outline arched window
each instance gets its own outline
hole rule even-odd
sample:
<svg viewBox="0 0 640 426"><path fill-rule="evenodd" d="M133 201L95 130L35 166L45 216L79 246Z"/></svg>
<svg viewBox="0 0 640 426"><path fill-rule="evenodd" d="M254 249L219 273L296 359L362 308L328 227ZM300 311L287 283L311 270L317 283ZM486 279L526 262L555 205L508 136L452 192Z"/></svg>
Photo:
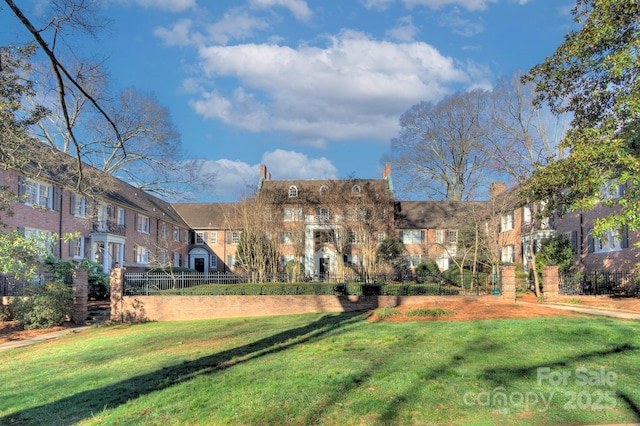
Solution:
<svg viewBox="0 0 640 426"><path fill-rule="evenodd" d="M298 190L296 186L290 186L289 189L289 197L297 197L298 195Z"/></svg>
<svg viewBox="0 0 640 426"><path fill-rule="evenodd" d="M361 193L361 189L360 185L356 184L352 187L352 192L355 194L359 194Z"/></svg>
<svg viewBox="0 0 640 426"><path fill-rule="evenodd" d="M321 195L325 194L328 190L329 189L326 185L322 185L320 188L320 193Z"/></svg>

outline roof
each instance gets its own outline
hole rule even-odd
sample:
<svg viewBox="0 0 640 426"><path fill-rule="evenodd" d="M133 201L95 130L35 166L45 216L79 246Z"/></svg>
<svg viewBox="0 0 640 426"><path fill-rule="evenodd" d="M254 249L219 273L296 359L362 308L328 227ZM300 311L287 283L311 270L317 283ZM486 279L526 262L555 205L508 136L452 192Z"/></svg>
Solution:
<svg viewBox="0 0 640 426"><path fill-rule="evenodd" d="M229 229L229 220L237 209L237 203L174 203L173 206L187 224L193 229Z"/></svg>
<svg viewBox="0 0 640 426"><path fill-rule="evenodd" d="M86 195L102 201L114 203L162 220L181 226L186 227L187 225L182 218L174 209L171 204L107 173L99 170L83 162L82 167L83 171L82 190ZM47 161L31 161L23 166L20 171L26 175L38 179L44 179L73 191L77 191L77 160L65 153L34 140L29 147L29 155L34 158L45 158Z"/></svg>
<svg viewBox="0 0 640 426"><path fill-rule="evenodd" d="M483 209L486 202L441 201L398 201L396 204L395 217L395 225L396 229L432 229L436 228L447 229L458 229L467 224L470 218L471 218Z"/></svg>
<svg viewBox="0 0 640 426"><path fill-rule="evenodd" d="M259 191L260 195L268 197L276 203L296 203L321 204L331 197L338 196L345 200L355 194L354 188L359 187L361 195L370 201L376 200L381 202L393 200L393 194L390 188L389 182L385 179L345 179L343 180L264 180ZM289 197L289 190L292 186L296 187L298 193L297 197ZM326 192L322 193L321 190L324 186Z"/></svg>

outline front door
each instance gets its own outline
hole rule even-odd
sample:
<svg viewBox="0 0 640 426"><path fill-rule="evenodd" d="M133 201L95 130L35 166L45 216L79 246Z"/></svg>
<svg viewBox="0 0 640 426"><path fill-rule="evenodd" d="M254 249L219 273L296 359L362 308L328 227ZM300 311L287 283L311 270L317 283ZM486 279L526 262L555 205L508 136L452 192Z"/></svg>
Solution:
<svg viewBox="0 0 640 426"><path fill-rule="evenodd" d="M195 258L194 261L194 268L197 272L204 273L205 269L204 260L203 258Z"/></svg>
<svg viewBox="0 0 640 426"><path fill-rule="evenodd" d="M319 261L319 277L321 281L324 281L327 276L329 272L329 258L320 258Z"/></svg>

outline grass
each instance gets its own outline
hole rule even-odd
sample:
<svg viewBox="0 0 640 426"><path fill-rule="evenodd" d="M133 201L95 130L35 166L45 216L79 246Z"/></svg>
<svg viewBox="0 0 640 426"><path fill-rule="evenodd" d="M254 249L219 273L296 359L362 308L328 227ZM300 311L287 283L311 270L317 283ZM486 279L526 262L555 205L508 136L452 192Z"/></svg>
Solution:
<svg viewBox="0 0 640 426"><path fill-rule="evenodd" d="M640 322L588 317L567 317L459 322L367 322L365 313L340 313L225 320L141 324L96 328L48 342L0 353L0 424L93 425L326 424L330 425L399 424L582 424L637 422L640 418Z"/></svg>
<svg viewBox="0 0 640 426"><path fill-rule="evenodd" d="M451 310L445 310L441 308L413 308L415 309L410 309L405 312L406 317L439 317L448 315L455 314L455 311Z"/></svg>

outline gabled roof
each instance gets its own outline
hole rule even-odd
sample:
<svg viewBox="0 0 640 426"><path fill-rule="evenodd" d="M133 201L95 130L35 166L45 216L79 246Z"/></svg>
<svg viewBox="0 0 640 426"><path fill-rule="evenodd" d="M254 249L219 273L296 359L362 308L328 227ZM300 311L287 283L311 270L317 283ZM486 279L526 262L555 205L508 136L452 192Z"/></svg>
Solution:
<svg viewBox="0 0 640 426"><path fill-rule="evenodd" d="M458 229L466 225L472 217L477 216L482 210L486 202L437 201L436 201L398 201L396 204L395 217L395 229Z"/></svg>
<svg viewBox="0 0 640 426"><path fill-rule="evenodd" d="M173 206L178 213L192 229L229 229L229 219L233 217L237 207L237 203L174 203Z"/></svg>
<svg viewBox="0 0 640 426"><path fill-rule="evenodd" d="M101 171L83 162L83 172L82 189L86 195L104 202L111 202L149 216L184 227L188 226L182 218L174 209L171 204L159 198L129 184L107 173ZM77 191L77 160L61 151L45 145L38 141L34 140L29 147L29 155L33 158L46 158L45 162L33 161L26 164L19 171L35 179L42 179L73 191Z"/></svg>

